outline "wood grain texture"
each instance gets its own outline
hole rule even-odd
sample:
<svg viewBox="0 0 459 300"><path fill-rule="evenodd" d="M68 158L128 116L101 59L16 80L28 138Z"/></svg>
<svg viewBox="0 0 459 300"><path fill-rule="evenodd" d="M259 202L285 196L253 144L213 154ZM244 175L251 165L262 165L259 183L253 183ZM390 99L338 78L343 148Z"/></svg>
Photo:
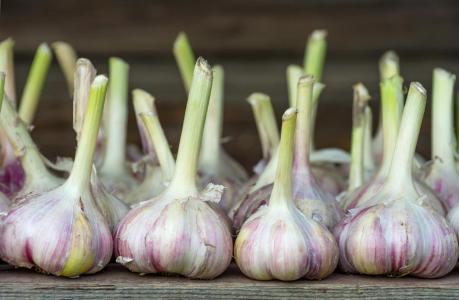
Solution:
<svg viewBox="0 0 459 300"><path fill-rule="evenodd" d="M35 273L31 271L22 269L13 269L7 266L0 267L0 298L5 299L12 299L16 297L23 299L93 299L97 298L110 299L122 298L127 299L223 299L353 299L361 298L370 299L457 299L459 295L459 273L455 272L441 279L391 278L354 275L334 274L323 281L311 281L301 280L287 283L275 281L260 282L248 279L241 275L236 266L232 265L223 275L212 281L194 280L171 276L167 277L155 275L139 276L118 265L111 265L98 274L72 279L59 278Z"/></svg>
<svg viewBox="0 0 459 300"><path fill-rule="evenodd" d="M459 41L456 37L459 27L459 2L450 0L420 1L408 0L370 1L354 0L350 1L326 0L300 1L296 0L282 1L226 1L222 0L178 1L161 0L157 1L136 0L132 1L112 0L69 0L65 1L47 0L38 1L28 0L3 0L0 21L0 36L13 36L17 41L17 49L23 53L31 53L39 42L46 41L66 40L75 45L82 53L125 53L149 55L153 53L169 55L175 37L179 31L186 30L190 35L196 49L204 53L224 53L229 56L240 54L262 55L302 53L306 37L315 28L326 28L330 34L330 52L334 54L349 54L355 56L378 52L385 48L395 48L408 53L445 53L454 54L459 48Z"/></svg>

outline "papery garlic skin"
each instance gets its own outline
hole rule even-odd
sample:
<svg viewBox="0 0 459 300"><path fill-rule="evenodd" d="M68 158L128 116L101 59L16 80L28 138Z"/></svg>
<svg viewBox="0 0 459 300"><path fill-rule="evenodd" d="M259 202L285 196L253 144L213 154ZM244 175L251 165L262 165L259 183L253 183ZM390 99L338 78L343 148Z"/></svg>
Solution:
<svg viewBox="0 0 459 300"><path fill-rule="evenodd" d="M231 234L227 225L207 203L203 202L201 198L207 196L191 197L180 199L168 199L161 194L159 197L139 204L131 210L119 225L115 233L115 253L118 262L123 264L131 271L141 273L174 273L193 278L206 279L211 279L221 274L228 266L232 257L232 243Z"/></svg>
<svg viewBox="0 0 459 300"><path fill-rule="evenodd" d="M110 230L95 206L90 202L81 202L78 196L73 198L71 194L68 199L62 199L63 186L40 197L20 200L17 206L13 207L1 221L0 234L0 255L3 260L15 266L29 268L36 267L43 272L59 276L76 277L83 273L94 273L99 271L110 261L113 245ZM82 197L92 197L89 194Z"/></svg>
<svg viewBox="0 0 459 300"><path fill-rule="evenodd" d="M288 210L275 211L266 207L262 207L246 221L237 236L234 253L239 268L246 276L259 280L268 280L277 279L287 281L295 280L303 277L309 279L323 279L334 271L338 262L338 248L332 234L322 225L312 220L305 218L299 210L294 207Z"/></svg>
<svg viewBox="0 0 459 300"><path fill-rule="evenodd" d="M127 205L118 198L108 192L102 183L97 176L96 171L94 167L91 177L91 193L96 206L104 218L108 225L111 232L114 232L115 228L122 218L127 214L130 209Z"/></svg>
<svg viewBox="0 0 459 300"><path fill-rule="evenodd" d="M340 249L340 266L345 272L375 275L403 276L409 274L417 277L428 278L437 278L448 274L455 266L459 255L457 238L445 219L438 214L414 203L393 201L389 203L382 203L351 210L349 214L335 229L335 233Z"/></svg>

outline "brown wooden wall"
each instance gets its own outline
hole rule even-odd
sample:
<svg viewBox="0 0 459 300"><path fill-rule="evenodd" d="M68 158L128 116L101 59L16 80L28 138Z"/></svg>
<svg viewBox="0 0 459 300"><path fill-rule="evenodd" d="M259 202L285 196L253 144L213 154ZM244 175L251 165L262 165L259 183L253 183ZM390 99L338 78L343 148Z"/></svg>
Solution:
<svg viewBox="0 0 459 300"><path fill-rule="evenodd" d="M377 60L386 49L394 49L400 54L405 81L418 80L430 89L432 69L438 65L459 73L459 2L442 0L393 1L371 0L313 0L307 1L291 0L281 1L267 0L199 1L161 0L157 1L137 0L133 1L47 0L3 0L1 4L0 23L0 39L11 36L16 40L17 90L21 92L34 51L39 42L62 40L72 43L81 55L92 59L99 71L105 72L107 58L112 55L121 56L131 63L131 88L145 88L157 97L161 120L172 143L176 145L184 107L185 95L171 51L173 40L179 31L184 30L188 33L197 54L204 56L212 63L222 64L226 71L225 135L232 137L225 147L248 167L255 162L260 154L257 136L250 109L244 100L252 92L260 91L272 95L278 118L287 106L285 68L290 63L301 63L305 41L310 31L317 28L327 29L329 33L329 48L324 78L327 87L320 104L317 139L319 146L337 146L348 148L351 122L351 85L359 81L367 84L375 100L373 104L377 116ZM71 104L62 75L54 62L49 75L35 124L34 135L44 153L51 157L58 155L72 155L74 146L71 125ZM429 125L426 117L419 148L426 155L429 150ZM129 139L135 143L138 139L135 126L131 121Z"/></svg>

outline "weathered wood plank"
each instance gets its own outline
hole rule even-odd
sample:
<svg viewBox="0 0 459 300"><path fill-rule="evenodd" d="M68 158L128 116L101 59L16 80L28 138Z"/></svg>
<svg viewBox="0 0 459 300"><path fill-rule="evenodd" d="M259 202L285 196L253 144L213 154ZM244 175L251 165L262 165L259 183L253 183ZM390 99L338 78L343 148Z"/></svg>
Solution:
<svg viewBox="0 0 459 300"><path fill-rule="evenodd" d="M229 56L239 53L256 55L302 53L307 34L315 28L326 28L330 34L330 53L358 55L378 52L385 48L396 48L409 53L455 53L459 48L459 41L456 37L459 27L459 2L444 0L430 1L326 1L287 1L229 1L148 1L72 0L63 2L52 0L37 1L29 0L3 1L0 22L0 37L14 36L17 41L17 49L21 52L30 54L40 41L68 40L84 53L127 53L148 55L152 53L169 55L173 40L179 31L185 30L190 34L195 48L204 53L225 53Z"/></svg>
<svg viewBox="0 0 459 300"><path fill-rule="evenodd" d="M454 272L450 275L443 278L434 280L410 278L390 278L353 275L335 274L322 281L309 281L303 280L287 283L275 281L260 282L248 279L241 275L236 266L232 265L227 272L215 280L209 281L192 280L171 276L167 277L154 275L141 276L132 273L118 265L110 265L107 269L97 274L89 276L83 276L77 279L68 279L38 274L28 270L16 269L6 266L0 267L0 298L9 299L16 297L23 299L68 299L72 298L85 299L107 298L114 299L118 298L141 299L145 298L186 299L274 299L278 298L287 299L354 299L358 298L373 299L404 299L408 298L419 299L457 299L459 295L459 272Z"/></svg>

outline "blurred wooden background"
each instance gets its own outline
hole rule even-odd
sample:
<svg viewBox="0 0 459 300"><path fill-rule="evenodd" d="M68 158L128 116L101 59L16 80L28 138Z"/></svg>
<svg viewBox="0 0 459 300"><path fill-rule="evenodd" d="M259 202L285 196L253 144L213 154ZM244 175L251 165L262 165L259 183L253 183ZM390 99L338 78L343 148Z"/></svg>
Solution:
<svg viewBox="0 0 459 300"><path fill-rule="evenodd" d="M3 0L1 4L0 23L0 38L13 37L16 42L16 70L17 90L21 92L35 49L39 43L63 40L73 44L81 56L91 58L100 72L105 72L108 56L119 55L131 64L130 88L145 88L156 96L161 120L171 142L176 148L186 97L171 50L173 41L179 31L186 30L197 54L205 57L213 64L222 64L226 71L225 136L231 137L225 147L249 169L261 154L250 108L245 100L251 92L265 92L272 96L278 118L287 106L285 67L291 63L302 63L305 41L311 30L322 28L328 31L329 48L323 82L327 85L320 104L317 129L317 144L321 147L336 146L348 149L351 122L352 84L361 81L368 86L373 96L374 115L378 116L378 58L387 49L397 50L401 58L402 73L406 81L418 80L430 90L432 69L437 65L459 73L459 2L452 0L387 0L312 0L308 1L290 0L282 1L266 0L242 1L202 0L198 1L162 0L157 1L137 0L94 1L86 0ZM45 154L51 158L57 155L73 155L74 139L71 127L72 108L63 77L54 61L47 81L35 124L34 136ZM418 150L425 155L429 152L429 117L427 113ZM131 115L129 141L138 143L138 135Z"/></svg>

